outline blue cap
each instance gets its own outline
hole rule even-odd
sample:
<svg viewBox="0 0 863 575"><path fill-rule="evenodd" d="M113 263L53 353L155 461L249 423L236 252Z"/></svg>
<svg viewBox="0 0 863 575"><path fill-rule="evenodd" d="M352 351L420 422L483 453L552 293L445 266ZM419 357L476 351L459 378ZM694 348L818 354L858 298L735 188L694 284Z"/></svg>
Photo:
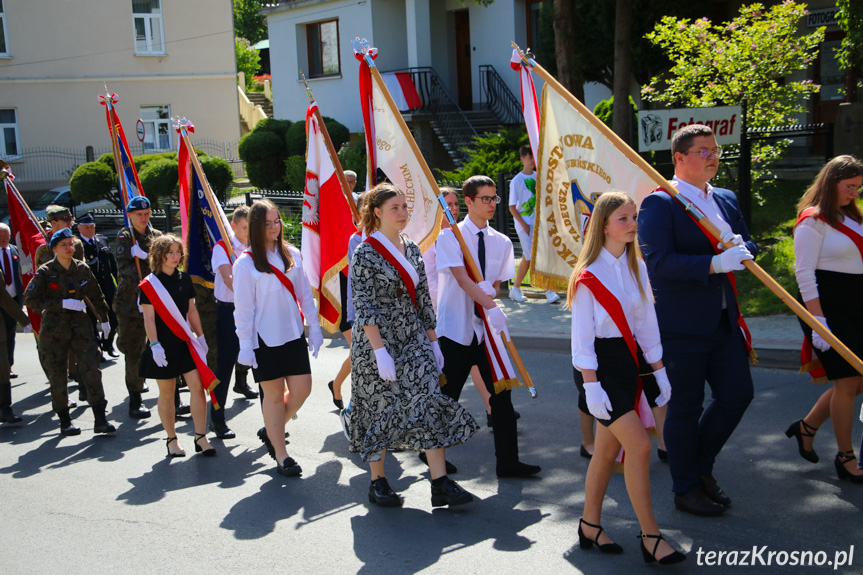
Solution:
<svg viewBox="0 0 863 575"><path fill-rule="evenodd" d="M127 207L127 212L129 212L147 209L151 208L151 203L149 199L143 196L135 196L128 202Z"/></svg>
<svg viewBox="0 0 863 575"><path fill-rule="evenodd" d="M91 214L88 213L78 219L78 225L95 225L95 222Z"/></svg>
<svg viewBox="0 0 863 575"><path fill-rule="evenodd" d="M70 228L65 228L60 230L53 234L50 240L50 246L52 249L63 240L69 238L74 237Z"/></svg>

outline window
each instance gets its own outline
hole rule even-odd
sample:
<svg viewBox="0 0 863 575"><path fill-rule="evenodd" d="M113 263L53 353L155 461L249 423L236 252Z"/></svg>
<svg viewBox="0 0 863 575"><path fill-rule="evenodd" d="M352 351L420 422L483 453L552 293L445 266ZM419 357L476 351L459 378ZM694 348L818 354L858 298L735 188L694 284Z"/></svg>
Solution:
<svg viewBox="0 0 863 575"><path fill-rule="evenodd" d="M340 70L338 26L338 19L306 25L309 61L310 78L338 75Z"/></svg>
<svg viewBox="0 0 863 575"><path fill-rule="evenodd" d="M160 0L132 0L133 21L135 34L135 53L139 55L158 54L165 54L165 51L162 16L160 5Z"/></svg>
<svg viewBox="0 0 863 575"><path fill-rule="evenodd" d="M145 153L172 151L171 135L170 106L141 106L141 119L144 125L144 135L143 148Z"/></svg>
<svg viewBox="0 0 863 575"><path fill-rule="evenodd" d="M19 155L19 143L16 109L0 109L0 157L8 158Z"/></svg>
<svg viewBox="0 0 863 575"><path fill-rule="evenodd" d="M528 0L527 9L527 46L535 53L538 46L538 42L541 35L539 30L541 14L544 4L544 0Z"/></svg>
<svg viewBox="0 0 863 575"><path fill-rule="evenodd" d="M6 23L5 11L3 3L3 0L0 0L0 57L6 57L10 56L7 40Z"/></svg>

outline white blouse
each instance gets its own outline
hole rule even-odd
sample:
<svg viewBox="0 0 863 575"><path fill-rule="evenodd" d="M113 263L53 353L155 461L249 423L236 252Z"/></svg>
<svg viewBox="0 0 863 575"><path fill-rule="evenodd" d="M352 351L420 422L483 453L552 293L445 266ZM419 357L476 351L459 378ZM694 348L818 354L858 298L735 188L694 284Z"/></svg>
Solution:
<svg viewBox="0 0 863 575"><path fill-rule="evenodd" d="M852 274L863 274L863 258L853 241L847 236L820 219L809 217L798 224L794 232L795 273L800 292L805 302L819 297L817 282L815 276L815 269ZM843 223L857 233L863 235L863 226L846 217Z"/></svg>
<svg viewBox="0 0 863 575"><path fill-rule="evenodd" d="M269 347L276 347L300 338L304 332L303 324L296 301L274 273L262 273L256 269L250 253L244 251L234 264L233 274L235 305L234 316L241 349L255 349L259 347L258 336ZM312 330L320 329L318 314L311 287L303 271L301 251L289 246L289 251L296 264L285 274L292 283L306 320ZM284 273L284 264L276 250L268 252L268 262Z"/></svg>
<svg viewBox="0 0 863 575"><path fill-rule="evenodd" d="M640 279L645 295L643 300L635 279L629 269L625 253L617 259L603 247L598 259L586 268L619 300L630 328L648 363L653 363L662 359L662 348L651 288L644 261L638 260ZM581 282L577 287L572 304L572 329L571 342L573 366L580 370L590 369L596 370L598 366L594 345L595 338L620 338L622 334L606 310L594 297L592 292Z"/></svg>

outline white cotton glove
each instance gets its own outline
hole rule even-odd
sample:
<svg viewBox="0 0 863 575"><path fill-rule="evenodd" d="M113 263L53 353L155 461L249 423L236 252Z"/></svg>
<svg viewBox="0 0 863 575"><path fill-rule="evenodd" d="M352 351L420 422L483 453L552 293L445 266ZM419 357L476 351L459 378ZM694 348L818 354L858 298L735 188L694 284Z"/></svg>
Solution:
<svg viewBox="0 0 863 575"><path fill-rule="evenodd" d="M250 347L245 348L241 348L238 357L237 362L243 365L249 366L254 368L258 367L256 360L256 356L254 350Z"/></svg>
<svg viewBox="0 0 863 575"><path fill-rule="evenodd" d="M33 333L33 326L30 324L29 324L23 328L23 333L27 334L32 333Z"/></svg>
<svg viewBox="0 0 863 575"><path fill-rule="evenodd" d="M62 308L72 311L84 312L86 309L86 305L84 301L80 300L67 298L62 300Z"/></svg>
<svg viewBox="0 0 863 575"><path fill-rule="evenodd" d="M828 351L832 346L819 334L813 330L812 333L812 345L819 350L823 352ZM821 316L814 316L824 327L829 329L826 318Z"/></svg>
<svg viewBox="0 0 863 575"><path fill-rule="evenodd" d="M665 367L654 371L653 374L656 380L660 393L655 402L658 408L667 404L671 397L672 392L670 382L667 375L666 368Z"/></svg>
<svg viewBox="0 0 863 575"><path fill-rule="evenodd" d="M130 250L130 254L134 257L144 260L148 259L148 253L143 250L138 244L134 244Z"/></svg>
<svg viewBox="0 0 863 575"><path fill-rule="evenodd" d="M138 304L137 307L139 313L143 314L143 309L141 304Z"/></svg>
<svg viewBox="0 0 863 575"><path fill-rule="evenodd" d="M609 410L613 410L608 396L601 386L600 382L585 382L584 387L589 413L598 419L610 419Z"/></svg>
<svg viewBox="0 0 863 575"><path fill-rule="evenodd" d="M434 340L436 341L431 341L431 345L433 350L436 362L440 373L444 366L444 357L441 350L440 345L438 340Z"/></svg>
<svg viewBox="0 0 863 575"><path fill-rule="evenodd" d="M157 342L151 348L152 355L155 362L157 366L162 367L166 367L168 364L164 348L161 344Z"/></svg>
<svg viewBox="0 0 863 575"><path fill-rule="evenodd" d="M742 262L746 260L750 260L754 259L752 255L745 246L735 246L719 254L712 257L712 264L714 273L726 273L746 269Z"/></svg>
<svg viewBox="0 0 863 575"><path fill-rule="evenodd" d="M477 284L482 290L485 294L494 299L497 295L497 291L491 283L487 281L482 281Z"/></svg>
<svg viewBox="0 0 863 575"><path fill-rule="evenodd" d="M309 349L312 353L313 357L316 359L323 344L324 339L320 327L316 325L309 325L309 334L308 343Z"/></svg>
<svg viewBox="0 0 863 575"><path fill-rule="evenodd" d="M101 322L100 326L103 336L107 338L111 330L110 322Z"/></svg>
<svg viewBox="0 0 863 575"><path fill-rule="evenodd" d="M202 333L201 335L196 337L197 342L203 347L204 351L204 358L206 361L206 356L208 353L209 348L205 338L205 335Z"/></svg>
<svg viewBox="0 0 863 575"><path fill-rule="evenodd" d="M386 381L396 381L396 370L393 358L390 356L385 347L381 347L381 348L374 350L379 374L382 379Z"/></svg>
<svg viewBox="0 0 863 575"><path fill-rule="evenodd" d="M717 248L721 251L726 250L724 243L731 243L737 246L741 246L745 244L741 235L737 234L730 230L727 231L723 232L720 238L721 242L717 244Z"/></svg>
<svg viewBox="0 0 863 575"><path fill-rule="evenodd" d="M488 320L491 327L496 334L502 332L506 334L506 339L511 341L510 335L508 330L507 317L500 307L497 306L488 310L487 309Z"/></svg>

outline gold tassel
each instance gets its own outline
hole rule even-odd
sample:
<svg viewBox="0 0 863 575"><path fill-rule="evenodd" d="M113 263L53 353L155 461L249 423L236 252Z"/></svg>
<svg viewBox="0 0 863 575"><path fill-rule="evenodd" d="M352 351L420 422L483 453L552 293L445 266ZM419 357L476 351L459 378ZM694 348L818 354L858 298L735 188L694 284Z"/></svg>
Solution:
<svg viewBox="0 0 863 575"><path fill-rule="evenodd" d="M494 383L495 394L497 394L507 390L512 390L523 385L516 377L511 379L502 379Z"/></svg>
<svg viewBox="0 0 863 575"><path fill-rule="evenodd" d="M624 472L624 464L621 462L615 461L613 464L613 472L616 473L623 474Z"/></svg>
<svg viewBox="0 0 863 575"><path fill-rule="evenodd" d="M645 429L649 438L658 438L659 436L658 432L655 426L651 426L651 427Z"/></svg>
<svg viewBox="0 0 863 575"><path fill-rule="evenodd" d="M439 383L440 387L444 387L447 383L447 380L445 375L441 373L439 376Z"/></svg>
<svg viewBox="0 0 863 575"><path fill-rule="evenodd" d="M757 365L759 363L757 358L758 358L757 354L753 348L749 353L749 356L751 361L753 365Z"/></svg>
<svg viewBox="0 0 863 575"><path fill-rule="evenodd" d="M568 288L568 278L561 278L557 276L551 276L537 272L531 274L531 286L537 288L562 292L566 292Z"/></svg>

